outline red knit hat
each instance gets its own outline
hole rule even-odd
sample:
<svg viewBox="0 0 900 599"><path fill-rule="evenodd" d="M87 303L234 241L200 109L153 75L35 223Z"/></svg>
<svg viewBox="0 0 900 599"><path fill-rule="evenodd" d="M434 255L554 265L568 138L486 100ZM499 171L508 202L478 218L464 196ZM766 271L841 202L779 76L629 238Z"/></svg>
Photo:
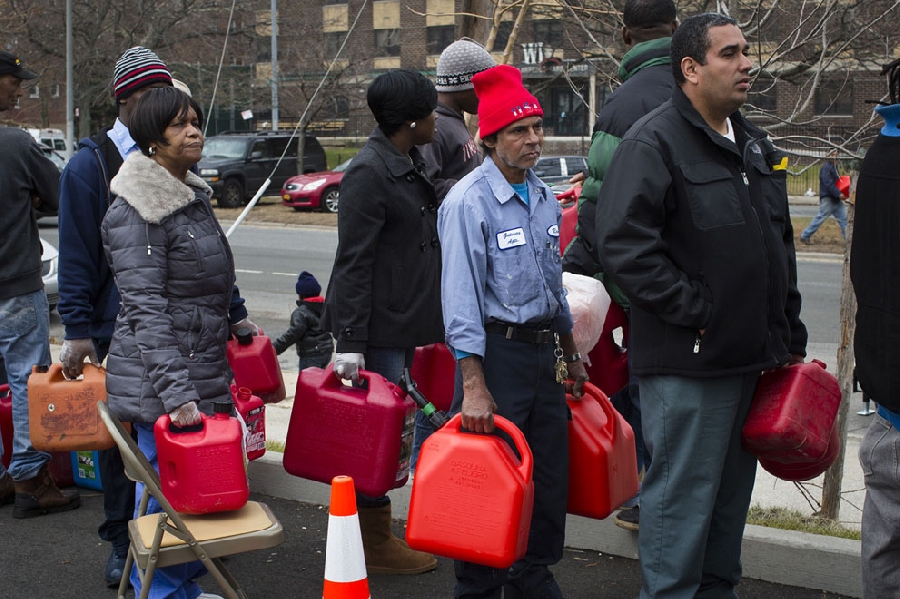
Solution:
<svg viewBox="0 0 900 599"><path fill-rule="evenodd" d="M479 122L479 133L482 139L502 129L515 121L534 116L543 116L543 111L537 99L523 87L521 72L513 66L501 64L471 76L475 92L479 100L478 112Z"/></svg>

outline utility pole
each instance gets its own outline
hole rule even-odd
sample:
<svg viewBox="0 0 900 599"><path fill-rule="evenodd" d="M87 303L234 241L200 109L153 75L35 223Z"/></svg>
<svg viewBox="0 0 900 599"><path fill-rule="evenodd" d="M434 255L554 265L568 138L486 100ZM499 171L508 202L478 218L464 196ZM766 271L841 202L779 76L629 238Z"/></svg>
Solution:
<svg viewBox="0 0 900 599"><path fill-rule="evenodd" d="M279 127L278 81L278 64L277 41L277 0L271 0L271 61L272 119L272 131L278 131Z"/></svg>
<svg viewBox="0 0 900 599"><path fill-rule="evenodd" d="M72 26L72 0L66 0L66 156L67 160L74 154L74 100L73 77L73 49Z"/></svg>

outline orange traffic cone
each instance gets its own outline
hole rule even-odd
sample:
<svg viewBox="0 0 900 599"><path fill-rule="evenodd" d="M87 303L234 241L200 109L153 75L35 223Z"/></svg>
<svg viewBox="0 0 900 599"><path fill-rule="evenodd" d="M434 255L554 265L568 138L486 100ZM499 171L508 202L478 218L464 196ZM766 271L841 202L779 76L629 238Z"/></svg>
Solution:
<svg viewBox="0 0 900 599"><path fill-rule="evenodd" d="M352 478L348 476L336 476L332 481L331 499L326 544L326 560L323 599L370 599L365 562L365 558L355 497L355 486Z"/></svg>

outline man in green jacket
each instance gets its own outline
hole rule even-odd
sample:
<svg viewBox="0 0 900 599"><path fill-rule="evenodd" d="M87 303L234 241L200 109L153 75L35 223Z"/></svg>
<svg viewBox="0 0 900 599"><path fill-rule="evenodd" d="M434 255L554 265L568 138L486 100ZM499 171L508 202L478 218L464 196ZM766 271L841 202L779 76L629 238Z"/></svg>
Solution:
<svg viewBox="0 0 900 599"><path fill-rule="evenodd" d="M671 37L677 26L676 9L673 0L628 0L624 6L622 36L626 45L631 47L620 62L619 77L623 83L610 97L601 111L595 126L588 158L589 173L585 180L578 202L577 234L565 251L563 269L568 272L595 277L603 281L612 299L628 311L628 300L615 284L604 278L596 251L595 216L598 195L610 161L623 136L636 121L671 98L674 79L671 70L670 48ZM644 447L641 425L640 402L637 382L633 377L626 387L613 396L614 403L635 431L638 470L649 468L650 458ZM629 530L637 530L639 525L638 497L625 504L631 509L625 509L616 514L614 523Z"/></svg>

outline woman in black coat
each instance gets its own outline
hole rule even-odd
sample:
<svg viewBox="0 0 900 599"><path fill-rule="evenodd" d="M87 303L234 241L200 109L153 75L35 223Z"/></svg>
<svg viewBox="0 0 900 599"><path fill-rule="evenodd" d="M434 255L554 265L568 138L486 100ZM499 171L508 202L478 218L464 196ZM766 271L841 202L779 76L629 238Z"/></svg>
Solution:
<svg viewBox="0 0 900 599"><path fill-rule="evenodd" d="M440 298L441 252L437 230L438 199L417 146L432 142L435 132L437 93L432 82L414 70L396 69L378 76L367 89L367 101L378 125L345 173L341 183L338 219L338 246L326 301L323 329L330 329L336 341L335 374L346 380L358 380L358 371L366 368L398 383L404 367L411 367L415 348L444 340ZM413 550L391 534L391 508L388 496L377 498L358 496L357 502L368 573L415 574L436 568L434 556ZM411 429L404 439L408 450L400 453L408 456L412 441Z"/></svg>

